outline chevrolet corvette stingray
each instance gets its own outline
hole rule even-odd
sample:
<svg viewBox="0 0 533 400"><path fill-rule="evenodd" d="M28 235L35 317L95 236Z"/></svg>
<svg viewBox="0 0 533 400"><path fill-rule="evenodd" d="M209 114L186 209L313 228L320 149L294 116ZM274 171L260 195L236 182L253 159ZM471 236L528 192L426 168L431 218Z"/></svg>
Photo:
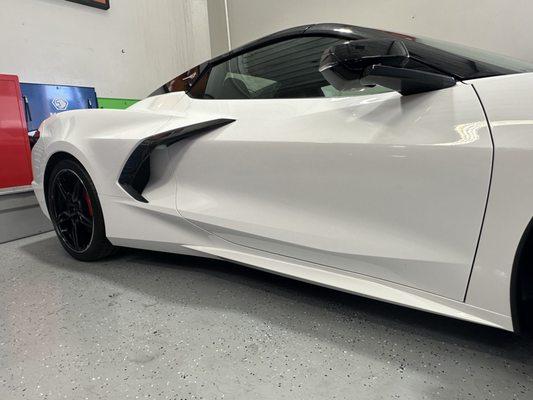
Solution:
<svg viewBox="0 0 533 400"><path fill-rule="evenodd" d="M378 30L335 24L316 24L285 30L252 42L188 70L127 110L82 110L54 115L43 123L32 153L34 178L33 187L44 213L50 217L62 247L75 258L87 262L108 256L116 245L228 260L297 279L372 298L516 332L533 305L533 265L530 261L533 242L533 67L522 62L449 43Z"/></svg>

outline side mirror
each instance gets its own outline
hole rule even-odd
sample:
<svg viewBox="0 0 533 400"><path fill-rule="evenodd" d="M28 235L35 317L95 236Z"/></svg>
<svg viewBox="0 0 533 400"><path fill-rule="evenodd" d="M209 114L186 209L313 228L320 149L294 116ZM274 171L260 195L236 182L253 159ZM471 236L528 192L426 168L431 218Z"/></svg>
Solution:
<svg viewBox="0 0 533 400"><path fill-rule="evenodd" d="M406 68L411 59L408 50L401 41L385 39L369 39L350 41L327 49L323 55L320 64L320 71L324 77L335 89L343 91L378 85L397 91L403 95L408 95L436 90L454 86L456 82L453 77Z"/></svg>

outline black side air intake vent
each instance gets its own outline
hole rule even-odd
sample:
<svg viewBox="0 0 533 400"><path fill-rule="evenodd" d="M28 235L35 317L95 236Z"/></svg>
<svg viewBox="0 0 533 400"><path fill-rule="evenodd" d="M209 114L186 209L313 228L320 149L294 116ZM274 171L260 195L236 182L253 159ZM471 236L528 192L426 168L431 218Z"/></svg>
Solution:
<svg viewBox="0 0 533 400"><path fill-rule="evenodd" d="M126 162L119 179L119 183L128 194L138 201L148 203L142 194L150 179L150 155L155 148L161 145L170 146L182 140L195 136L211 132L236 120L230 119L217 119L187 126L152 136L141 142L135 149Z"/></svg>

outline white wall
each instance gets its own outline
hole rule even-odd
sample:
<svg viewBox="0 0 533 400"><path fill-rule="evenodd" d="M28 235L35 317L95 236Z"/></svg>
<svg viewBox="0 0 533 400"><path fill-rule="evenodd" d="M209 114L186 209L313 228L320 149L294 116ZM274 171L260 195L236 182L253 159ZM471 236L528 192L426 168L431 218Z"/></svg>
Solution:
<svg viewBox="0 0 533 400"><path fill-rule="evenodd" d="M0 0L0 73L18 74L21 81L27 82L71 84L96 87L98 95L104 97L142 98L173 77L193 66L210 58L211 54L208 27L207 0L111 0L111 8L107 12L62 0Z"/></svg>
<svg viewBox="0 0 533 400"><path fill-rule="evenodd" d="M211 48L213 56L227 52L229 50L228 33L228 27L225 8L226 8L225 0L208 0L208 7L209 23L211 44Z"/></svg>
<svg viewBox="0 0 533 400"><path fill-rule="evenodd" d="M533 0L447 0L443 1L429 0L244 0L227 0L229 21L232 45L235 47L257 38L284 28L316 22L337 22L383 29L405 33L427 36L491 50L503 54L533 62L533 27L531 20L533 13ZM217 18L226 18L223 14Z"/></svg>

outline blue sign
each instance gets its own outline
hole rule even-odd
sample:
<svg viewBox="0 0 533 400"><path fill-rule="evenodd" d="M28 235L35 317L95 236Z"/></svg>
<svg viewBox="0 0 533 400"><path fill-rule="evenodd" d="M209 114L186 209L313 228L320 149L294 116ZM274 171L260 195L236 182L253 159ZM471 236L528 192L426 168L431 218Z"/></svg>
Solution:
<svg viewBox="0 0 533 400"><path fill-rule="evenodd" d="M50 116L61 112L80 109L98 108L96 93L94 88L57 85L21 83L21 89L25 106L27 125L30 132L38 129L39 125Z"/></svg>

